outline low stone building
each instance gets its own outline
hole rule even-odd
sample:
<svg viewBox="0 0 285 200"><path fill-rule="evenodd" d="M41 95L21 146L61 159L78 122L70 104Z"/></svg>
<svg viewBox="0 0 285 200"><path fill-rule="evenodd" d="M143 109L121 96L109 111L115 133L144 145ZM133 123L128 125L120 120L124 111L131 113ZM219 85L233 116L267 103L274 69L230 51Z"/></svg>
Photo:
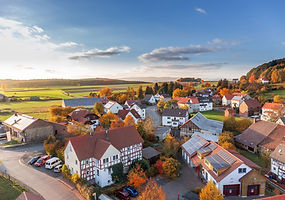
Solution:
<svg viewBox="0 0 285 200"><path fill-rule="evenodd" d="M244 101L240 104L239 111L240 116L246 117L250 117L255 115L259 115L261 111L261 106L259 102L255 99L249 99Z"/></svg>

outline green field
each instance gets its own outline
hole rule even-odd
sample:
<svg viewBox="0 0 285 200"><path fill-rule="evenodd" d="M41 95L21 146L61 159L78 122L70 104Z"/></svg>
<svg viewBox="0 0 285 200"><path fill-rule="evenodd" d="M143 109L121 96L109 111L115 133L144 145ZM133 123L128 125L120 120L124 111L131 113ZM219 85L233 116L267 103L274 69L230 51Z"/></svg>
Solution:
<svg viewBox="0 0 285 200"><path fill-rule="evenodd" d="M0 175L0 200L10 200L15 199L25 190L19 185L18 185L11 181L7 179Z"/></svg>
<svg viewBox="0 0 285 200"><path fill-rule="evenodd" d="M274 90L263 94L264 97L273 99L274 96L279 95L281 97L283 97L283 101L285 104L285 89L281 89L277 90Z"/></svg>
<svg viewBox="0 0 285 200"><path fill-rule="evenodd" d="M125 92L128 87L132 87L136 90L140 85L142 85L144 90L146 86L152 84L118 84L119 85L114 85L80 86L62 86L47 88L17 88L9 89L2 93L9 97L17 97L18 99L22 99L22 101L6 102L0 102L0 121L6 120L14 112L18 112L30 115L37 118L48 119L49 115L48 110L50 106L57 105L61 105L62 99L71 98L77 98L88 97L90 92L97 92L101 89L105 87L109 87L115 92ZM30 96L35 96L40 97L41 101L29 101Z"/></svg>
<svg viewBox="0 0 285 200"><path fill-rule="evenodd" d="M224 116L224 112L220 112L215 110L210 110L212 111L207 111L201 112L206 118L214 120L223 121L225 117ZM243 118L237 117L235 118L238 120L242 119Z"/></svg>

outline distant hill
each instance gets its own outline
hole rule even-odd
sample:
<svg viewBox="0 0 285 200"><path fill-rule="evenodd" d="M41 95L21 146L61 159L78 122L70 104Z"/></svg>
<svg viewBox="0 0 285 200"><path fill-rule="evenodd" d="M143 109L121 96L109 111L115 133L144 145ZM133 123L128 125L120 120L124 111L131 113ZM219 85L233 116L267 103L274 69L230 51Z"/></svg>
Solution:
<svg viewBox="0 0 285 200"><path fill-rule="evenodd" d="M137 81L130 81L114 79L100 78L90 78L86 79L42 79L22 80L14 80L8 79L4 80L0 80L0 84L6 84L8 88L27 88L32 87L30 88L37 87L42 87L63 86L79 86L104 85L125 84L134 84L145 83L147 82Z"/></svg>
<svg viewBox="0 0 285 200"><path fill-rule="evenodd" d="M283 59L279 59L268 62L258 66L250 70L246 75L246 79L249 80L250 77L253 76L255 77L255 80L257 80L263 77L267 78L269 80L274 83L283 82L285 81L285 58L281 58Z"/></svg>
<svg viewBox="0 0 285 200"><path fill-rule="evenodd" d="M201 78L198 78L190 77L188 78L180 78L176 80L179 82L201 82Z"/></svg>

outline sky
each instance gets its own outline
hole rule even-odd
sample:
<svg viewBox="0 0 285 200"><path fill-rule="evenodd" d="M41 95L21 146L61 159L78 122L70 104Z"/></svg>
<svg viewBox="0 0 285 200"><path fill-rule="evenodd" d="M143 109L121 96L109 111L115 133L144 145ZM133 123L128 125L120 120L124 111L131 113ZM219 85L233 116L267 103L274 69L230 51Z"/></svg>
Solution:
<svg viewBox="0 0 285 200"><path fill-rule="evenodd" d="M268 1L262 0L241 0L237 1L221 0L217 1L209 0L140 0L106 0L102 1L89 0L0 0L0 79L31 79L62 78L71 79L100 77L105 78L116 78L128 80L144 80L157 81L174 80L180 77L197 77L207 80L217 80L223 78L238 78L252 68L271 60L284 57L285 47L285 14L284 10L285 2L281 0Z"/></svg>

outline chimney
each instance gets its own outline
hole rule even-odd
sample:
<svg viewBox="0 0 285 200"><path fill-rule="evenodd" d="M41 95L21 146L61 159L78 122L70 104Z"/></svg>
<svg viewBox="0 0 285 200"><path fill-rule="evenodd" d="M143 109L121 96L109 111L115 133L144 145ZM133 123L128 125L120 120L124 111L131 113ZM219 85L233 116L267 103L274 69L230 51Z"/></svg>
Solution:
<svg viewBox="0 0 285 200"><path fill-rule="evenodd" d="M93 137L92 131L90 131L90 134L89 132L90 137Z"/></svg>
<svg viewBox="0 0 285 200"><path fill-rule="evenodd" d="M106 129L105 134L105 139L108 140L109 140L109 135L108 131L110 130Z"/></svg>

